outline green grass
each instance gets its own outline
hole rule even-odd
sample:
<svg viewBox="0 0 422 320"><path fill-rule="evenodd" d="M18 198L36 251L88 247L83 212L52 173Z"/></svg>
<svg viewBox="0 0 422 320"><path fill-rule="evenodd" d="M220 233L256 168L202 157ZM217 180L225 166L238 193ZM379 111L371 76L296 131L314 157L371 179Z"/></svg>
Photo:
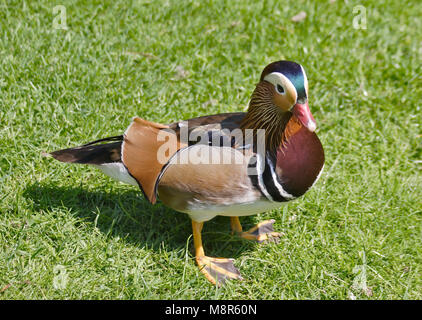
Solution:
<svg viewBox="0 0 422 320"><path fill-rule="evenodd" d="M264 2L226 1L62 1L0 1L0 299L422 299L422 181L421 166L422 30L420 1L268 1ZM203 236L206 253L211 256L233 257L245 280L219 288L210 286L194 264L190 220L186 215L172 211L161 204L150 206L136 188L116 183L90 167L63 164L41 156L41 152L74 146L96 139L122 133L135 115L163 123L202 115L243 110L264 66L278 59L290 59L302 63L308 74L310 86L310 104L326 154L325 172L313 189L302 198L274 211L242 219L246 228L263 219L276 218L275 228L285 234L279 244L257 245L230 236L228 219L220 217L206 223ZM53 7L60 4L66 7L68 30L53 29ZM367 29L353 29L353 8L361 3L367 10ZM290 18L301 11L308 13L305 21L294 23Z"/></svg>

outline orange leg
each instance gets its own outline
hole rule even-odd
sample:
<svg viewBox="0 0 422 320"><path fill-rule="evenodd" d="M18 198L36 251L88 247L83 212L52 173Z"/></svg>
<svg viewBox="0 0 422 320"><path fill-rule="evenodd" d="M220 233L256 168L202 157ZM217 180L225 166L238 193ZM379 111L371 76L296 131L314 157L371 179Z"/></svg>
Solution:
<svg viewBox="0 0 422 320"><path fill-rule="evenodd" d="M202 244L202 240L201 233L203 226L203 222L197 222L192 220L193 235L195 251L196 261L200 269L200 270L211 283L219 285L223 284L228 279L242 279L238 270L234 266L233 259L221 258L214 258L205 256L204 251Z"/></svg>

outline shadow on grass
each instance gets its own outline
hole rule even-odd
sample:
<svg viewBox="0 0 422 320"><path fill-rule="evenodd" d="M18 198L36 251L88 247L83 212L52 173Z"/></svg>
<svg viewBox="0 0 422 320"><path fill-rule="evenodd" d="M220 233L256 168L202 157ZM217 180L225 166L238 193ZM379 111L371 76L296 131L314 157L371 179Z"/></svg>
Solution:
<svg viewBox="0 0 422 320"><path fill-rule="evenodd" d="M51 211L58 208L67 208L76 217L80 218L96 227L102 232L108 236L124 238L126 242L156 250L184 250L187 242L192 233L191 221L187 215L173 210L160 203L152 206L137 190L120 192L108 192L104 190L86 190L83 186L78 187L47 186L35 182L24 190L24 196L33 201L34 210L41 211ZM246 250L253 250L254 243L240 239L230 234L230 225L228 217L218 217L205 223L203 233L203 243L206 254L211 256L236 257ZM247 217L242 220L246 229L253 225L251 218ZM189 240L190 252L193 253L193 242L191 237Z"/></svg>

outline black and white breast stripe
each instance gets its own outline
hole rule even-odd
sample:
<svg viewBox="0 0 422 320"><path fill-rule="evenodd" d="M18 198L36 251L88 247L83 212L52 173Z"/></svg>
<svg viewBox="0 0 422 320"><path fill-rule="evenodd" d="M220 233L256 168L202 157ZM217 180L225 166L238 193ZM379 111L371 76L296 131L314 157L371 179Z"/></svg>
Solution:
<svg viewBox="0 0 422 320"><path fill-rule="evenodd" d="M248 166L249 172L249 176L254 186L258 188L260 191L268 200L278 202L284 202L289 201L295 199L295 197L286 191L283 187L282 182L278 176L275 171L275 159L267 153L265 157L259 154L257 154L253 157L254 161L251 161Z"/></svg>

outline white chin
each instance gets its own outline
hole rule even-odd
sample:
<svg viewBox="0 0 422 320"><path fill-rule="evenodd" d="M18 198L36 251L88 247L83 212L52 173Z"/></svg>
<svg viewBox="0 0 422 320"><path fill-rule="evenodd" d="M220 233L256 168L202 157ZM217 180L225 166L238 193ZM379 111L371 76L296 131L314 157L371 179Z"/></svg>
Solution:
<svg viewBox="0 0 422 320"><path fill-rule="evenodd" d="M306 126L307 127L309 131L314 132L316 128L316 123L310 120L309 120Z"/></svg>

